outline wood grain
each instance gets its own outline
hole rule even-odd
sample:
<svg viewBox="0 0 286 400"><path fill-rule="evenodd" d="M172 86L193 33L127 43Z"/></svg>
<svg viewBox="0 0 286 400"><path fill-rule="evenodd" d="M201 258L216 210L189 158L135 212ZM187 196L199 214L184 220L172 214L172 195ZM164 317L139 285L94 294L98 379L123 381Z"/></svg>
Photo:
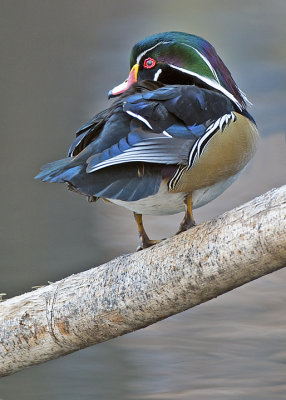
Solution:
<svg viewBox="0 0 286 400"><path fill-rule="evenodd" d="M122 256L98 267L68 277L50 285L0 303L0 376L8 375L28 366L44 362L147 326L167 317L209 300L257 278L286 266L286 185L278 189L274 189L251 201L214 219L141 252Z"/></svg>

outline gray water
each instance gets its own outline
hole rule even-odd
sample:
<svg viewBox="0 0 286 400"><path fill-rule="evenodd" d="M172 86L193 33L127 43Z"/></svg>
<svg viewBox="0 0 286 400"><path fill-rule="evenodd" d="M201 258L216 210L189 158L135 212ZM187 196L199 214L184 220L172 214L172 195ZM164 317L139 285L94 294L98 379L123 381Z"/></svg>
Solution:
<svg viewBox="0 0 286 400"><path fill-rule="evenodd" d="M12 296L30 290L32 286L43 284L92 267L136 248L138 239L132 215L124 209L102 203L88 204L83 197L66 191L61 185L44 184L32 179L41 165L64 156L77 128L95 113L107 106L107 91L127 77L129 65L129 51L134 43L152 33L169 30L180 30L200 35L211 41L232 72L241 89L246 92L253 105L251 112L257 121L262 137L255 159L241 178L219 198L194 213L198 223L232 208L272 188L285 184L286 151L285 140L286 84L286 2L281 0L177 1L166 0L80 1L2 0L0 18L1 64L0 74L1 104L1 272L0 291ZM0 381L0 400L96 399L100 400L127 399L269 400L286 398L286 362L285 271L281 270L204 304L142 330L47 363L27 369ZM145 218L147 230L152 238L165 237L174 234L182 215L170 217Z"/></svg>

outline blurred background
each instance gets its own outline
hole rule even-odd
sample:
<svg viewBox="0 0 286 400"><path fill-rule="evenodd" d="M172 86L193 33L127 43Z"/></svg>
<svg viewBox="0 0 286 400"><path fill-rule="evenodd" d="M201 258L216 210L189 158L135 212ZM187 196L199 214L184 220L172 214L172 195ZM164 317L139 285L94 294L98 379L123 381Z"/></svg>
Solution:
<svg viewBox="0 0 286 400"><path fill-rule="evenodd" d="M44 284L100 264L124 253L133 252L138 242L136 227L131 213L121 208L103 203L88 204L83 197L67 191L64 185L44 184L33 179L41 165L65 156L76 130L93 115L108 105L107 91L126 78L129 68L129 52L134 43L150 34L171 30L184 31L202 36L212 43L232 73L239 86L253 103L250 111L258 123L262 139L254 160L239 180L218 199L195 212L196 222L201 222L243 203L272 188L285 184L286 156L285 132L286 90L286 0L163 0L84 0L80 1L70 0L0 0L1 11L0 19L1 63L0 77L1 101L1 268L0 290L9 297L31 290L32 286ZM0 400L90 399L109 400L139 399L258 400L286 399L286 362L285 271L281 270L204 304L142 330L21 372L0 381ZM182 215L146 218L146 228L152 238L167 237L175 232Z"/></svg>

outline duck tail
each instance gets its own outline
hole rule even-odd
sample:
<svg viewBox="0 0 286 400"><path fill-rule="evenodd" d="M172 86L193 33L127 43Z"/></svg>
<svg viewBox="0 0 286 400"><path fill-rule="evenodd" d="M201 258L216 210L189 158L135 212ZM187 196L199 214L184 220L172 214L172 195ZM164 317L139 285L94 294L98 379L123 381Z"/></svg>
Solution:
<svg viewBox="0 0 286 400"><path fill-rule="evenodd" d="M77 174L79 173L82 168L83 167L79 165L75 166L70 162L74 159L70 158L66 158L60 160L49 163L40 168L42 171L35 176L35 179L38 179L44 182L48 181L49 182L60 182L58 183L68 182Z"/></svg>

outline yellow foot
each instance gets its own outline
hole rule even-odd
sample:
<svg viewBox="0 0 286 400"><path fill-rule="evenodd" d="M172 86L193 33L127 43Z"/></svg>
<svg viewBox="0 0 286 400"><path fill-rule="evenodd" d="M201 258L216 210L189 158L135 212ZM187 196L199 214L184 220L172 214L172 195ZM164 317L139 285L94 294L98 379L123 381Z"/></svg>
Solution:
<svg viewBox="0 0 286 400"><path fill-rule="evenodd" d="M192 210L191 195L188 195L185 201L186 207L186 209L185 214L183 219L176 234L178 234L187 230L195 226L196 225L193 215Z"/></svg>
<svg viewBox="0 0 286 400"><path fill-rule="evenodd" d="M189 229L197 225L196 224L194 221L187 221L183 220L179 227L179 229L176 233L176 235L180 234L180 233L184 232Z"/></svg>
<svg viewBox="0 0 286 400"><path fill-rule="evenodd" d="M140 239L140 244L137 248L136 251L140 251L147 248L159 243L165 239L159 240L151 240L148 238L144 237L144 239L143 241L141 236Z"/></svg>
<svg viewBox="0 0 286 400"><path fill-rule="evenodd" d="M134 217L137 224L139 236L139 243L140 243L136 250L137 251L139 251L145 249L154 245L161 242L161 240L150 240L148 236L145 231L144 226L143 228L142 214L138 214L134 212Z"/></svg>

